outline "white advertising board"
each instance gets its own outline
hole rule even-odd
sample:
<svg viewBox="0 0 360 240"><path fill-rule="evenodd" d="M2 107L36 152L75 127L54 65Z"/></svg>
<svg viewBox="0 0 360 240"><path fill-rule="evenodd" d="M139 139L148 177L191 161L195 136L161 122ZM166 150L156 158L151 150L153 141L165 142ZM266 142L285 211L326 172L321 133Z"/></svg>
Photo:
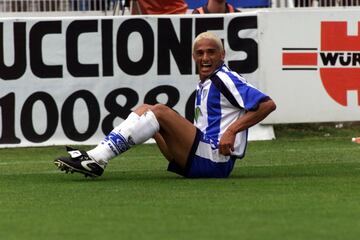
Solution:
<svg viewBox="0 0 360 240"><path fill-rule="evenodd" d="M152 103L161 102L171 107L191 120L194 101L194 90L198 80L191 54L192 41L198 33L209 30L213 31L223 38L227 54L227 63L232 69L241 73L257 87L258 59L257 28L256 13L202 16L186 15L134 17L136 16L117 17L7 18L0 18L0 147L76 144L96 144L137 106L143 103Z"/></svg>
<svg viewBox="0 0 360 240"><path fill-rule="evenodd" d="M281 123L359 121L360 116L360 9L348 10L344 9L314 10L309 9L303 10L283 11L260 12L258 16L259 44L260 88L270 95L277 102L277 109L263 122L272 124Z"/></svg>

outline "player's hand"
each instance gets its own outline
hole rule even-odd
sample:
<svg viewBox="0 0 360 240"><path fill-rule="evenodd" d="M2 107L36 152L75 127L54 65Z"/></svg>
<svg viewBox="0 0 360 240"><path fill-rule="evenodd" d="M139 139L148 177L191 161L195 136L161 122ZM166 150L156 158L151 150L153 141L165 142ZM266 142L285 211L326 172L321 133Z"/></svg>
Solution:
<svg viewBox="0 0 360 240"><path fill-rule="evenodd" d="M234 145L236 133L235 133L228 129L225 132L221 138L219 144L219 153L226 156L230 155L234 150Z"/></svg>

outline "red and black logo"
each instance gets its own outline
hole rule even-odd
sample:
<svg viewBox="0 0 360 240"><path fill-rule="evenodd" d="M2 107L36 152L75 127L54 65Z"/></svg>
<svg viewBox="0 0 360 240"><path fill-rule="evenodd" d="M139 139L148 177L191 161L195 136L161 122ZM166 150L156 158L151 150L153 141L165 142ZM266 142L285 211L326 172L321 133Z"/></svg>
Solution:
<svg viewBox="0 0 360 240"><path fill-rule="evenodd" d="M355 36L349 36L347 33L347 22L336 22L321 22L321 38L320 49L316 48L282 48L282 63L284 71L319 71L321 80L324 87L330 97L343 106L347 106L347 91L357 91L358 95L358 105L360 105L360 22L358 22L358 34Z"/></svg>

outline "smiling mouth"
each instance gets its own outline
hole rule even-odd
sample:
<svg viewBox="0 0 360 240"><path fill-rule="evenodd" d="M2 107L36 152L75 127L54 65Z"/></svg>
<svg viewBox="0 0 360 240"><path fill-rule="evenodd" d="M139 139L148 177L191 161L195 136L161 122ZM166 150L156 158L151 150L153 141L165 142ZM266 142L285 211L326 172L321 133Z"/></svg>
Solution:
<svg viewBox="0 0 360 240"><path fill-rule="evenodd" d="M207 69L211 68L212 64L206 63L202 64L201 63L201 68L206 69Z"/></svg>

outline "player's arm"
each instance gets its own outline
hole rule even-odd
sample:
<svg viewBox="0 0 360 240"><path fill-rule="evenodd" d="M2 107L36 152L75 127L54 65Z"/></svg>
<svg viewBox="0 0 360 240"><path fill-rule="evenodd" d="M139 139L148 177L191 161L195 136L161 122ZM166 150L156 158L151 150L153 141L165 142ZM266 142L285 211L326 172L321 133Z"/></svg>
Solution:
<svg viewBox="0 0 360 240"><path fill-rule="evenodd" d="M220 140L219 147L219 152L224 155L230 155L233 150L234 152L234 147L235 137L237 133L242 131L260 122L273 111L276 109L276 105L272 99L269 98L264 101L260 102L256 110L252 111L248 111L242 116L229 126L222 136Z"/></svg>

